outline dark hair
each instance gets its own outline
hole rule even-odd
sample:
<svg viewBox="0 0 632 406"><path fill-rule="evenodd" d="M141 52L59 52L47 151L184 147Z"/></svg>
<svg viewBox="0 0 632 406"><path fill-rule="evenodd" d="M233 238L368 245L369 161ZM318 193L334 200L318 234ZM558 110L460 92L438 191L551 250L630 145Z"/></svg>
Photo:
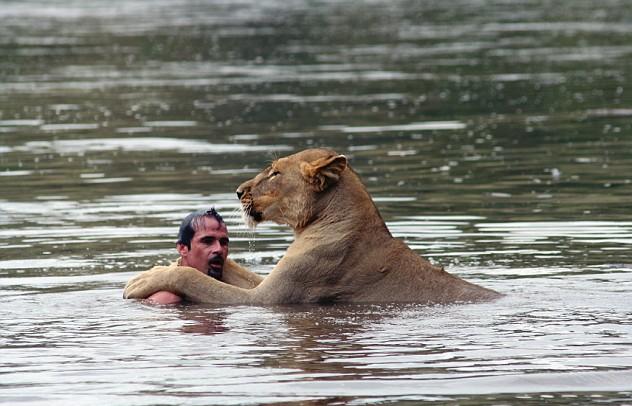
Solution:
<svg viewBox="0 0 632 406"><path fill-rule="evenodd" d="M185 245L190 249L193 236L203 223L203 218L206 217L214 218L221 225L226 225L220 214L213 208L206 210L199 210L191 213L184 218L180 226L179 230L177 243Z"/></svg>

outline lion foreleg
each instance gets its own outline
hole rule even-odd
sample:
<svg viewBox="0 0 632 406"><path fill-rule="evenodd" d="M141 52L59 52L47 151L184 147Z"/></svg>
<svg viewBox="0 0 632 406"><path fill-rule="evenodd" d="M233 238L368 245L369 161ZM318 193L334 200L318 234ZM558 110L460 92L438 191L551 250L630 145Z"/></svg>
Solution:
<svg viewBox="0 0 632 406"><path fill-rule="evenodd" d="M124 292L124 297L129 299L133 298L140 299L145 298L158 291L169 291L175 293L189 301L199 303L232 304L251 304L253 294L249 290L227 284L207 276L192 268L186 267L172 267L170 268L154 269L142 273L128 282Z"/></svg>
<svg viewBox="0 0 632 406"><path fill-rule="evenodd" d="M222 281L230 285L231 285L247 289L251 289L259 285L263 281L263 277L252 272L243 267L231 259L228 259L224 265L222 276Z"/></svg>

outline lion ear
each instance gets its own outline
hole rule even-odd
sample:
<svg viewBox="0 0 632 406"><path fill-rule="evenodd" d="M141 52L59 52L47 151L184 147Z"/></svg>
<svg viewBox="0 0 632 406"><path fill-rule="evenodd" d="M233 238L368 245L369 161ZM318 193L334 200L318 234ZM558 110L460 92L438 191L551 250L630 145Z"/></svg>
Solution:
<svg viewBox="0 0 632 406"><path fill-rule="evenodd" d="M347 158L343 155L338 155L325 158L320 158L311 162L301 162L301 171L303 175L314 188L318 192L322 191L338 181L342 172L344 171L347 166Z"/></svg>

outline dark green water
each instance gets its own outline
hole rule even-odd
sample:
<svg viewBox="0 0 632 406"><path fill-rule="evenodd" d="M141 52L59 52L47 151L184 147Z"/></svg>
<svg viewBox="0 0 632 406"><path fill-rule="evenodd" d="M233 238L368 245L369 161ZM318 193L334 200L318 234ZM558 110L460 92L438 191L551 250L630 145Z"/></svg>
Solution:
<svg viewBox="0 0 632 406"><path fill-rule="evenodd" d="M0 403L21 404L229 404L300 402L307 404L428 403L491 404L631 404L632 388L632 208L632 5L627 1L296 1L25 1L0 3L0 295L5 303L0 312ZM292 240L288 229L264 224L253 233L241 224L234 189L276 157L314 146L327 146L347 155L374 197L392 232L420 253L461 276L508 294L492 304L442 307L398 306L159 308L121 300L122 286L135 273L175 257L174 241L180 219L190 211L214 204L225 216L231 232L231 256L262 274L268 273Z"/></svg>

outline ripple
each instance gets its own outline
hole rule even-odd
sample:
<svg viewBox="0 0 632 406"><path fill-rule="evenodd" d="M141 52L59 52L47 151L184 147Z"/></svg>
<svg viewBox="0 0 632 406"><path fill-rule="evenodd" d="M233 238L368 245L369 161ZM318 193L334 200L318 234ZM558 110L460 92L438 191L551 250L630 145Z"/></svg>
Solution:
<svg viewBox="0 0 632 406"><path fill-rule="evenodd" d="M632 117L632 108L612 108L610 109L600 109L588 110L585 114L589 117L598 118L609 118L628 117Z"/></svg>
<svg viewBox="0 0 632 406"><path fill-rule="evenodd" d="M383 70L352 72L292 72L276 67L265 67L257 66L246 72L244 76L231 76L239 72L232 73L227 76L211 77L188 77L191 73L183 72L177 77L165 77L163 72L140 72L135 76L116 78L116 72L93 74L94 78L90 80L80 80L70 75L59 75L58 80L51 81L49 75L41 77L30 77L28 83L20 80L0 82L0 91L6 92L31 93L35 84L40 93L65 90L94 91L121 87L144 88L183 87L190 88L209 86L240 85L248 85L297 82L304 84L310 82L350 82L365 81L370 82L393 81L428 80L437 79L434 75L427 74L423 75ZM242 70L237 67L233 67L235 71ZM100 53L98 49L92 53Z"/></svg>
<svg viewBox="0 0 632 406"><path fill-rule="evenodd" d="M44 229L40 228L12 230L0 229L0 239L10 239L14 237L24 238L26 237L51 240L54 239L67 239L73 237L78 239L73 241L93 240L97 240L105 238L123 238L157 236L171 236L174 232L174 228L170 227L114 227L102 226L87 229L80 227L70 227L48 228ZM72 241L67 240L63 243L68 243Z"/></svg>
<svg viewBox="0 0 632 406"><path fill-rule="evenodd" d="M35 119L19 119L15 120L0 120L0 126L27 126L31 127L36 126L40 126L44 123L43 120Z"/></svg>
<svg viewBox="0 0 632 406"><path fill-rule="evenodd" d="M551 239L568 238L588 242L601 243L616 240L621 243L632 244L632 222L579 221L571 221L569 222L525 222L503 223L479 223L474 225L486 235L500 236L514 243L521 243L528 244L543 239Z"/></svg>
<svg viewBox="0 0 632 406"><path fill-rule="evenodd" d="M54 132L77 131L98 129L100 124L92 123L69 123L67 124L45 124L40 126L41 131Z"/></svg>
<svg viewBox="0 0 632 406"><path fill-rule="evenodd" d="M237 209L239 205L233 194L216 194L212 195L192 194L175 194L162 193L158 194L118 195L109 196L90 202L81 202L69 200L66 196L40 196L35 202L12 202L0 200L0 223L13 224L29 223L35 217L42 228L33 228L25 227L15 233L21 233L25 236L36 236L39 231L44 236L51 232L55 236L60 236L64 234L75 236L81 236L80 226L73 226L98 219L104 222L115 220L132 219L142 216L169 221L179 221L186 214L195 209L208 207L212 202L215 207L228 213ZM0 230L0 235L10 238L11 230ZM234 219L226 215L225 222L232 223ZM112 233L108 232L111 236L115 236L116 232L114 227ZM140 233L148 232L152 234L147 228ZM45 217L41 217L41 213L46 213ZM239 217L234 220L241 222ZM163 228L158 234L167 229ZM149 206L146 202L153 202Z"/></svg>
<svg viewBox="0 0 632 406"><path fill-rule="evenodd" d="M456 121L435 121L433 122L423 122L397 125L379 126L356 126L334 125L321 126L320 129L327 131L340 131L344 133L366 133L389 132L421 131L440 130L458 130L466 128L466 124Z"/></svg>
<svg viewBox="0 0 632 406"><path fill-rule="evenodd" d="M122 128L117 128L116 131L117 133L128 134L148 133L152 131L152 129L148 127L124 127Z"/></svg>
<svg viewBox="0 0 632 406"><path fill-rule="evenodd" d="M364 103L376 101L385 101L406 99L406 95L395 93L386 93L382 94L370 94L354 95L332 94L312 96L295 94L271 94L267 95L251 94L238 94L229 96L227 100L239 101L273 102L296 103L330 103L334 102L349 103ZM209 105L215 106L215 104L201 102L197 102L195 106L202 107Z"/></svg>
<svg viewBox="0 0 632 406"><path fill-rule="evenodd" d="M89 152L99 152L120 150L128 152L173 151L185 154L219 154L253 152L286 151L291 151L292 147L285 145L258 145L236 144L217 144L199 140L155 137L147 137L145 138L111 138L41 141L32 141L13 148L13 150L38 154L54 152L61 154L81 154Z"/></svg>
<svg viewBox="0 0 632 406"><path fill-rule="evenodd" d="M0 176L8 177L19 176L25 176L33 174L33 171L27 170L16 170L14 171L6 170L4 171L0 171ZM3 151L2 147L0 147L0 153L4 152ZM6 149L9 150L10 152L10 149Z"/></svg>
<svg viewBox="0 0 632 406"><path fill-rule="evenodd" d="M507 82L530 81L547 85L560 84L567 82L567 78L564 74L558 73L548 72L546 73L517 73L495 74L490 76L490 80L498 82ZM502 51L495 51L500 55ZM508 56L513 52L508 51Z"/></svg>
<svg viewBox="0 0 632 406"><path fill-rule="evenodd" d="M143 125L149 127L192 127L197 126L198 123L195 121L177 121L174 120L170 121L152 121L144 122Z"/></svg>
<svg viewBox="0 0 632 406"><path fill-rule="evenodd" d="M32 269L41 268L81 268L95 265L95 262L90 260L61 258L51 258L47 259L31 259L9 260L0 260L0 270ZM0 285L4 281L0 278Z"/></svg>
<svg viewBox="0 0 632 406"><path fill-rule="evenodd" d="M82 182L88 184L98 184L117 183L128 182L133 180L132 178L128 177L116 177L114 178L102 178L86 179Z"/></svg>
<svg viewBox="0 0 632 406"><path fill-rule="evenodd" d="M483 25L482 30L488 32L579 32L614 33L632 33L632 25L628 24L620 24L608 22L576 21L565 21L563 22L532 22L510 23L491 23Z"/></svg>

